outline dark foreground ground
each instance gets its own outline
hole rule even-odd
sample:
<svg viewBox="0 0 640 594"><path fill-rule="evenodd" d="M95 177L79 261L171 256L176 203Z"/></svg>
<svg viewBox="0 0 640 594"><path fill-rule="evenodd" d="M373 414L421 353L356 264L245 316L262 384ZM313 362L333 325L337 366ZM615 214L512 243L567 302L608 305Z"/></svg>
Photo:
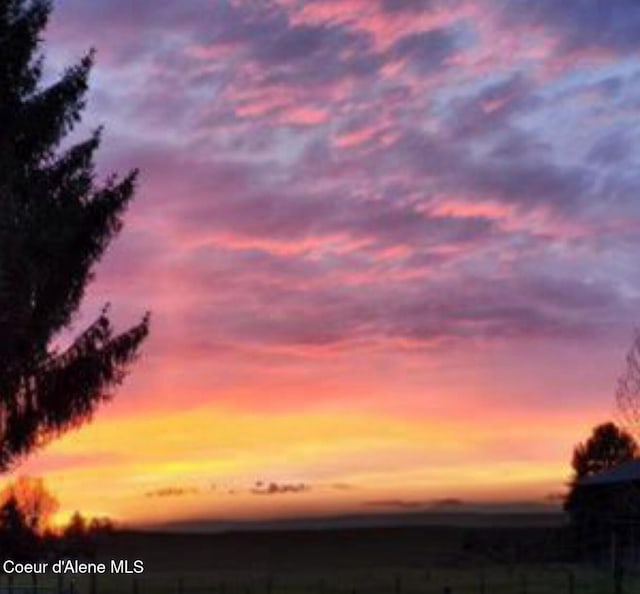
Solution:
<svg viewBox="0 0 640 594"><path fill-rule="evenodd" d="M440 520L448 525L398 526L293 530L247 531L212 534L156 532L123 532L115 534L100 544L97 556L104 559L116 558L143 559L148 570L155 572L191 572L225 570L280 572L287 571L315 571L366 568L415 568L471 566L491 564L527 563L565 561L568 555L566 529L561 516L554 517L547 515L521 515L447 517Z"/></svg>
<svg viewBox="0 0 640 594"><path fill-rule="evenodd" d="M143 559L145 567L144 575L42 576L36 585L25 576L10 585L0 575L0 592L55 592L61 594L470 594L609 594L640 592L640 580L630 574L625 580L624 589L618 589L608 568L575 564L567 528L561 516L546 516L443 516L427 525L338 527L309 529L251 530L218 533L118 532L103 539L98 545L98 560Z"/></svg>

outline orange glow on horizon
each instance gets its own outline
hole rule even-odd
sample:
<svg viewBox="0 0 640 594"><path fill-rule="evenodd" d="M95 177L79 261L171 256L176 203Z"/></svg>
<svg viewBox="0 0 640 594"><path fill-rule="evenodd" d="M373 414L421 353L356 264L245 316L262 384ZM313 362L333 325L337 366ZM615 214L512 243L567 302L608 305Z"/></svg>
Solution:
<svg viewBox="0 0 640 594"><path fill-rule="evenodd" d="M105 515L119 522L153 523L192 518L269 518L352 512L390 511L384 502L406 501L408 507L444 498L456 498L471 502L521 500L543 502L546 496L560 489L568 471L564 461L550 462L542 456L531 460L504 457L504 440L511 440L514 451L530 440L541 439L545 429L522 424L497 439L492 423L450 422L442 419L410 418L374 412L336 410L259 414L212 405L183 411L101 418L87 427L56 442L22 467L20 472L43 476L63 505L55 520L62 524L76 508L89 517ZM286 485L305 485L299 491L287 490Z"/></svg>

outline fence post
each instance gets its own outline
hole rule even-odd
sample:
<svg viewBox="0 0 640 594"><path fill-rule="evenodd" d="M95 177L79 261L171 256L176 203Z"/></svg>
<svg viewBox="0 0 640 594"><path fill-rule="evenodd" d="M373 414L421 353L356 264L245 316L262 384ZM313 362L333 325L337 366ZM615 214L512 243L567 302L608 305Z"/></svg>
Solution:
<svg viewBox="0 0 640 594"><path fill-rule="evenodd" d="M481 570L480 575L480 589L479 587L480 594L486 594L486 579L485 572Z"/></svg>
<svg viewBox="0 0 640 594"><path fill-rule="evenodd" d="M523 594L527 594L528 590L528 587L526 574L522 574L521 579L521 593Z"/></svg>
<svg viewBox="0 0 640 594"><path fill-rule="evenodd" d="M274 581L272 576L271 575L267 578L266 587L266 594L273 594Z"/></svg>
<svg viewBox="0 0 640 594"><path fill-rule="evenodd" d="M97 584L97 576L95 573L91 573L90 576L90 594L97 594L97 589L98 591Z"/></svg>
<svg viewBox="0 0 640 594"><path fill-rule="evenodd" d="M72 578L69 584L69 594L76 594L75 580Z"/></svg>
<svg viewBox="0 0 640 594"><path fill-rule="evenodd" d="M568 576L568 593L571 594L575 594L575 576L573 572L573 570L569 569Z"/></svg>
<svg viewBox="0 0 640 594"><path fill-rule="evenodd" d="M137 578L133 578L132 589L132 594L139 594L139 583Z"/></svg>
<svg viewBox="0 0 640 594"><path fill-rule="evenodd" d="M443 594L452 594L452 591L450 587L449 586L445 586L443 592Z"/></svg>
<svg viewBox="0 0 640 594"><path fill-rule="evenodd" d="M9 594L13 594L14 590L13 583L14 581L13 574L9 574L7 580L7 589Z"/></svg>
<svg viewBox="0 0 640 594"><path fill-rule="evenodd" d="M64 591L64 579L62 574L59 574L57 578L57 594L64 594L63 589Z"/></svg>
<svg viewBox="0 0 640 594"><path fill-rule="evenodd" d="M402 579L400 574L396 574L395 576L394 583L394 594L402 594Z"/></svg>
<svg viewBox="0 0 640 594"><path fill-rule="evenodd" d="M178 594L184 594L184 580L182 576L181 575L178 579L178 583L177 590Z"/></svg>
<svg viewBox="0 0 640 594"><path fill-rule="evenodd" d="M615 594L623 594L623 575L621 571L617 571L615 575L614 576L614 590Z"/></svg>

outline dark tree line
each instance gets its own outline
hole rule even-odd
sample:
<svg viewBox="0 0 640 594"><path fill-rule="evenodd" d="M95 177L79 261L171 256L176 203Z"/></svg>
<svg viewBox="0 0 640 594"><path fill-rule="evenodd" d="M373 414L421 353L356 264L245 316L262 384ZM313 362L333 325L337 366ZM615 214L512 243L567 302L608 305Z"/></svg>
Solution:
<svg viewBox="0 0 640 594"><path fill-rule="evenodd" d="M56 527L53 522L55 514L59 506L57 499L46 487L42 479L25 477L20 477L0 492L0 550L6 556L16 560L26 561L52 557L94 557L97 545L113 532L113 525L108 519L100 518L86 519L77 511L64 526Z"/></svg>

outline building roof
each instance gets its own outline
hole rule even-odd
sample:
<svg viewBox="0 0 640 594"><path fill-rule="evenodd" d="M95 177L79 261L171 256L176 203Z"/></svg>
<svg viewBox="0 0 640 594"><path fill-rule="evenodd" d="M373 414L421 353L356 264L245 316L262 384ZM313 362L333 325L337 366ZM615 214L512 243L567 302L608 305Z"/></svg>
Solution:
<svg viewBox="0 0 640 594"><path fill-rule="evenodd" d="M581 486L589 486L604 485L640 481L640 460L632 460L632 461L621 464L611 469L583 479L577 483Z"/></svg>

